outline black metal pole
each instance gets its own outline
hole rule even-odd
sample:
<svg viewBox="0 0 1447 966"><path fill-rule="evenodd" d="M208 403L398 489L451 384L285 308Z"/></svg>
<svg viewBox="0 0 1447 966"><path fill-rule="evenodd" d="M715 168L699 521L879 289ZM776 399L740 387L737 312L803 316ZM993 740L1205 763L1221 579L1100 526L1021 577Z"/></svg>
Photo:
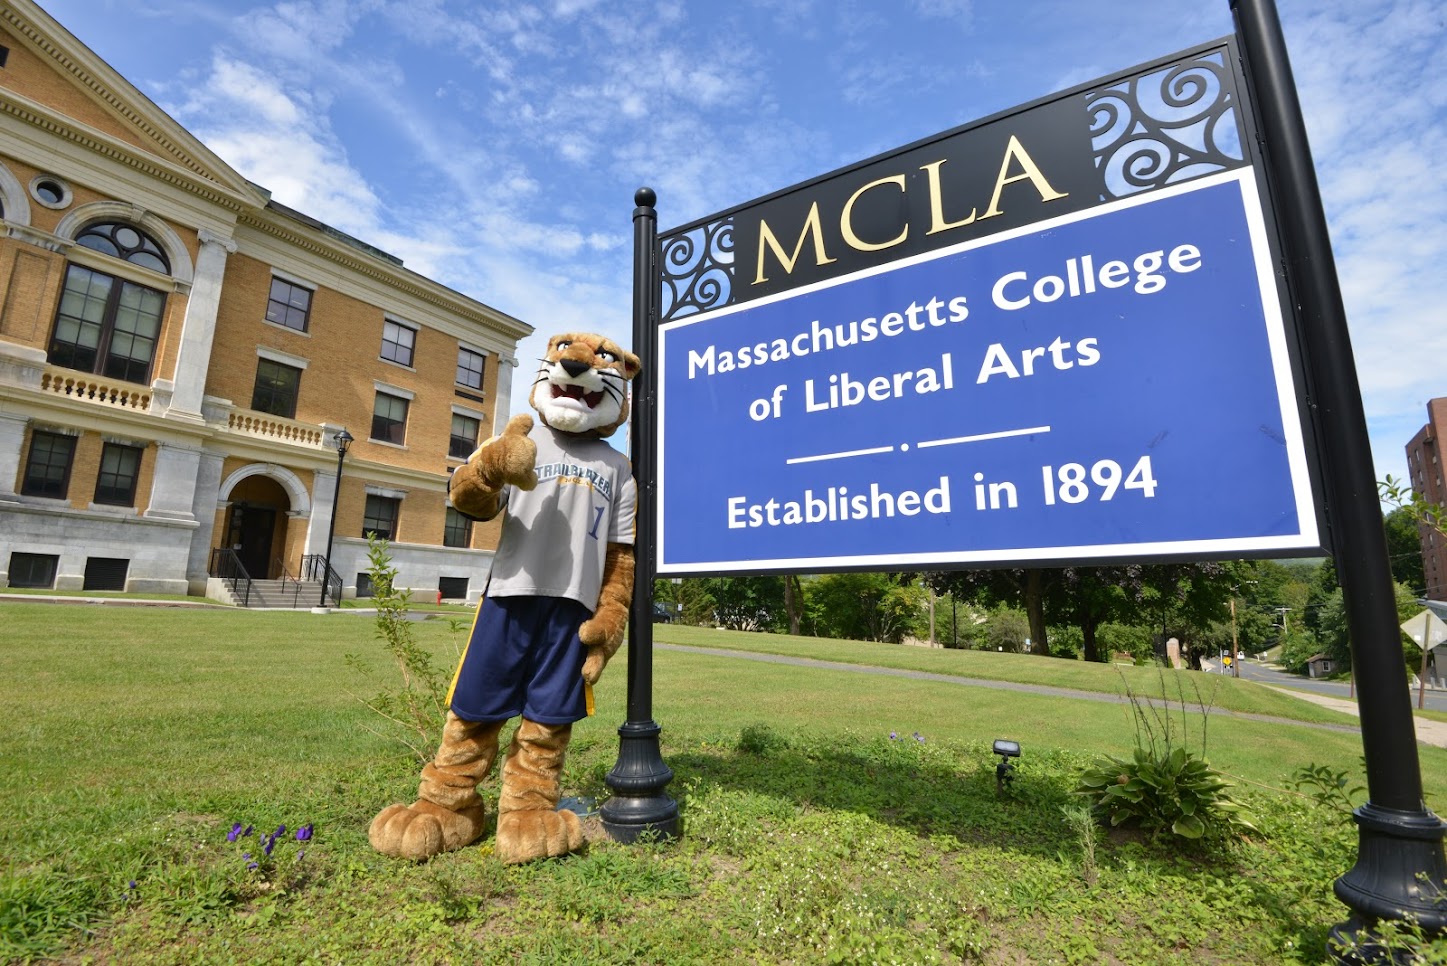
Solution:
<svg viewBox="0 0 1447 966"><path fill-rule="evenodd" d="M1323 482L1337 570L1344 593L1367 772L1369 801L1353 813L1360 831L1357 865L1335 882L1335 895L1352 910L1350 920L1332 929L1333 946L1358 935L1368 943L1374 921L1414 916L1428 931L1447 931L1447 908L1436 900L1447 886L1443 841L1447 826L1425 806L1394 593L1365 416L1325 216L1280 24L1273 0L1231 0L1241 42L1248 85L1260 121L1261 147L1283 238L1286 269L1303 334L1312 400L1322 432Z"/></svg>
<svg viewBox="0 0 1447 966"><path fill-rule="evenodd" d="M678 804L663 791L674 775L662 759L659 738L661 728L652 719L652 593L655 574L656 440L657 336L658 309L661 296L656 256L657 234L656 194L645 186L635 193L634 234L633 344L644 365L634 381L630 429L631 460L638 491L635 537L635 588L630 612L627 669L627 720L619 729L619 758L605 780L614 794L599 808L604 829L614 841L633 842L646 832L672 838L679 832Z"/></svg>
<svg viewBox="0 0 1447 966"><path fill-rule="evenodd" d="M330 561L333 549L334 536L336 520L339 503L340 486L343 469L343 463L346 453L346 447L340 443L340 436L346 432L345 427L337 434L338 450L337 470L334 488L334 498L329 523L328 537L321 586L319 606L325 609L331 571Z"/></svg>

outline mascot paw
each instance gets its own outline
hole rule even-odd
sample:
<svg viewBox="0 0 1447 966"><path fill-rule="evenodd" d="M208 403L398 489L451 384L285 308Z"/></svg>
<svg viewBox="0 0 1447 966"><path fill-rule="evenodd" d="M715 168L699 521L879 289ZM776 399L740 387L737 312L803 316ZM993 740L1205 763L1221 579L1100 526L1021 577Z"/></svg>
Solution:
<svg viewBox="0 0 1447 966"><path fill-rule="evenodd" d="M455 812L425 800L419 800L411 806L396 804L389 806L377 815L369 829L369 839L374 849L388 856L413 860L424 860L442 852L459 849L480 837L484 829L484 809L480 804Z"/></svg>
<svg viewBox="0 0 1447 966"><path fill-rule="evenodd" d="M495 847L497 855L507 864L521 863L541 858L561 856L580 850L584 840L580 818L574 812L566 810L557 811L528 810L510 812L499 816Z"/></svg>
<svg viewBox="0 0 1447 966"><path fill-rule="evenodd" d="M527 436L533 426L532 416L520 414L510 420L501 435L486 442L474 455L479 461L483 477L493 485L512 484L523 490L532 490L536 485L536 444Z"/></svg>
<svg viewBox="0 0 1447 966"><path fill-rule="evenodd" d="M590 685L596 685L607 662L607 656L601 647L589 647L586 659L582 668L582 677Z"/></svg>

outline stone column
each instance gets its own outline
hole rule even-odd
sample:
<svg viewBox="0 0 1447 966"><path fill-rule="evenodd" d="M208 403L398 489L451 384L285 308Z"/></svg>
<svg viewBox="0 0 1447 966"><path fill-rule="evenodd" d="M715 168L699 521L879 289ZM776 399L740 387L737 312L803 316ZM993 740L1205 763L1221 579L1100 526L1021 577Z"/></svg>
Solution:
<svg viewBox="0 0 1447 966"><path fill-rule="evenodd" d="M493 434L501 433L510 418L510 399L513 371L519 364L518 359L499 356L494 405L494 415Z"/></svg>
<svg viewBox="0 0 1447 966"><path fill-rule="evenodd" d="M0 412L0 503L17 503L17 490L21 468L22 447L28 420L24 415Z"/></svg>
<svg viewBox="0 0 1447 966"><path fill-rule="evenodd" d="M166 519L186 522L196 520L193 509L197 495L197 488L202 454L200 448L190 448L164 442L158 442L149 507L143 515L148 518ZM208 514L204 519L209 522L211 518Z"/></svg>
<svg viewBox="0 0 1447 966"><path fill-rule="evenodd" d="M197 257L195 274L188 300L174 377L174 387L166 418L202 423L201 409L214 335L227 256L238 248L234 241L202 228L197 235L202 243Z"/></svg>
<svg viewBox="0 0 1447 966"><path fill-rule="evenodd" d="M191 511L199 526L192 533L188 554L186 573L190 594L201 596L205 594L215 516L218 510L219 490L224 455L203 450L198 456L198 466Z"/></svg>
<svg viewBox="0 0 1447 966"><path fill-rule="evenodd" d="M334 498L337 476L334 470L319 470L314 471L311 496L312 508L307 528L304 553L311 555L323 555L326 551L328 532L335 511Z"/></svg>

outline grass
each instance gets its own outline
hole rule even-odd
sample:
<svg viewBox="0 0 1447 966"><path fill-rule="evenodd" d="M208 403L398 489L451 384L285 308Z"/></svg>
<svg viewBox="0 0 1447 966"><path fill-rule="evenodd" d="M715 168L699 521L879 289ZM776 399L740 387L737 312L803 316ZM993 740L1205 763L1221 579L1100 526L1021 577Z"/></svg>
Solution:
<svg viewBox="0 0 1447 966"><path fill-rule="evenodd" d="M1236 779L1262 833L1216 853L1183 852L1069 822L1074 779L1091 755L1133 747L1125 705L898 677L746 661L700 651L656 651L654 709L685 827L678 841L627 847L600 839L584 855L517 868L500 865L488 841L418 866L378 857L365 842L371 815L415 791L417 767L348 691L362 686L343 655L379 653L364 615L54 606L1 602L0 676L12 685L0 691L0 809L0 959L167 963L293 962L676 963L955 962L1322 963L1326 928L1346 917L1330 883L1354 862L1356 839L1349 817L1285 788L1293 771L1310 762L1358 776L1360 737L1319 727L1318 708L1224 677L1216 704L1292 720L1210 717L1209 759ZM671 627L658 638L696 646L787 648L798 656L954 675L1007 681L1060 672L1038 683L1109 694L1122 688L1116 670L1024 657L711 633ZM599 716L578 724L565 775L565 794L604 796L626 702L622 654L598 687ZM271 868L248 869L241 852L258 853L255 835L227 842L234 821L265 830L315 823L311 841L280 837ZM1025 749L1012 795L996 797L990 739L1016 737ZM1429 806L1447 801L1447 750L1420 749ZM417 625L419 638L450 664L460 641L446 620Z"/></svg>

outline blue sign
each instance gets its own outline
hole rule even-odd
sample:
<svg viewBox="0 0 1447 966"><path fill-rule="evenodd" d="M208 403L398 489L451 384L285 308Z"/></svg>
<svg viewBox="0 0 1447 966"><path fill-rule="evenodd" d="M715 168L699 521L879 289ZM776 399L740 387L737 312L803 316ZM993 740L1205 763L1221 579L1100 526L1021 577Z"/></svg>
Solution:
<svg viewBox="0 0 1447 966"><path fill-rule="evenodd" d="M1299 551L1321 546L1287 340L1254 173L1242 168L760 299L666 323L659 330L658 574L1017 563Z"/></svg>

